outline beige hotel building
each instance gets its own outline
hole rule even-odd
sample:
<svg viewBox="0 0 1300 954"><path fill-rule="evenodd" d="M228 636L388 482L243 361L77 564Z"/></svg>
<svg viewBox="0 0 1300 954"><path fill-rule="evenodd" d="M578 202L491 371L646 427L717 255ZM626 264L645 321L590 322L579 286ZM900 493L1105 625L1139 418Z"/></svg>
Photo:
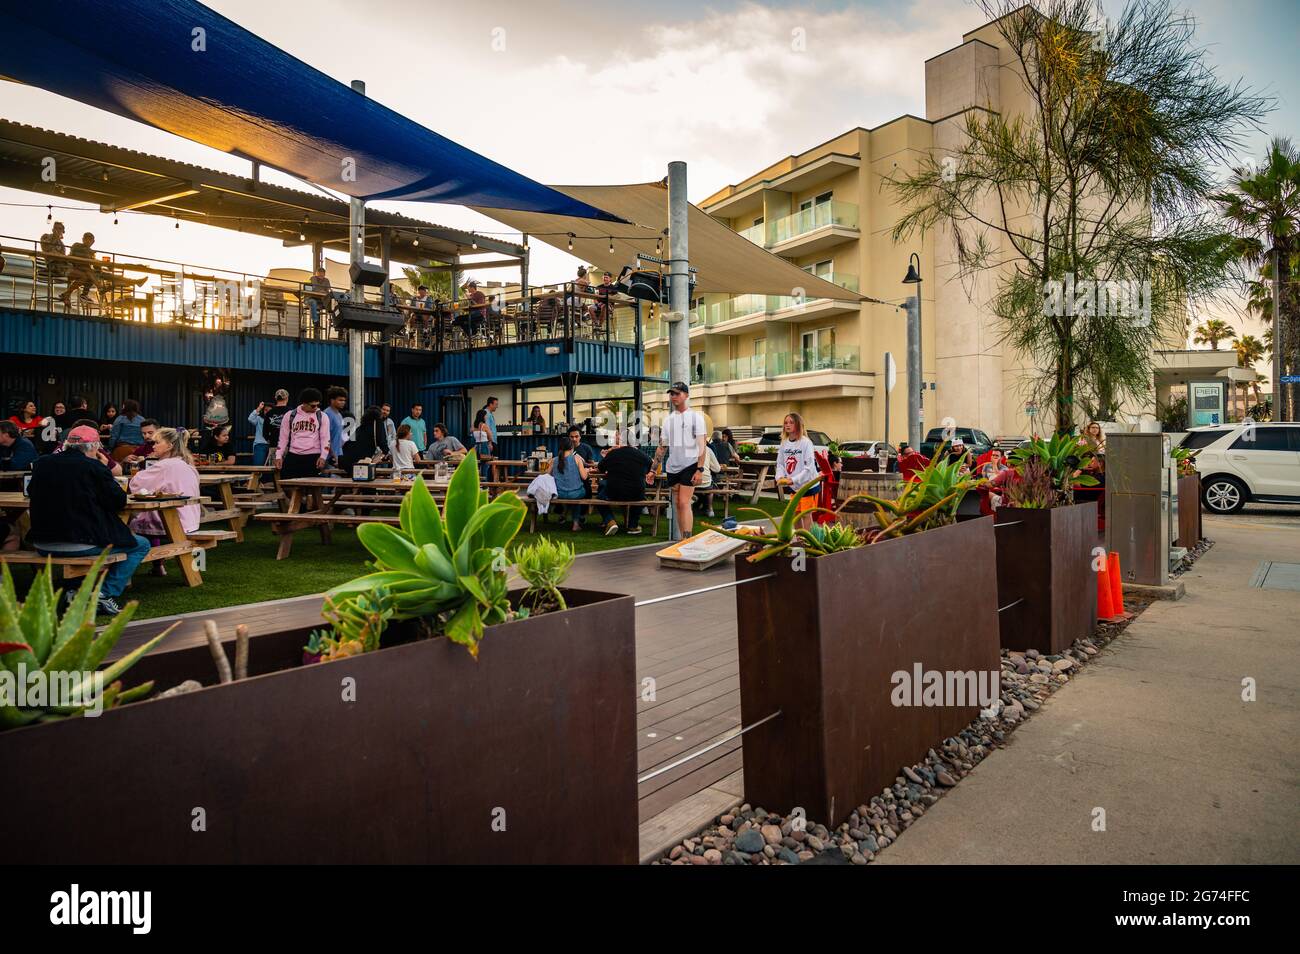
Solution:
<svg viewBox="0 0 1300 954"><path fill-rule="evenodd" d="M941 230L896 245L890 234L902 211L887 178L915 170L925 154L942 160L964 136L965 116L972 109L1024 112L1030 104L994 22L966 34L960 44L925 63L926 117L905 115L872 129L856 128L801 153L781 159L740 182L721 189L699 204L704 210L745 237L810 272L863 294L892 304L912 295L916 286L902 284L911 252L920 254L924 369L926 384L923 431L946 419L1000 436L1050 432L1053 420L1029 415L1026 366L1002 344L996 322L986 305L994 286L989 276L966 282L958 279L948 236ZM809 426L840 440L885 438L884 355L891 352L899 374L890 398L889 441L907 438L906 313L888 305L800 299L795 288L790 296L708 296L695 304L690 321L692 405L708 414L716 425L777 426L790 409L800 412ZM1156 355L1152 397L1129 410L1130 421L1155 410L1155 399L1167 400L1170 387L1199 381L1221 384L1228 394L1226 369L1236 364L1231 352L1186 352L1185 334ZM646 322L647 374L668 374L667 325L660 320Z"/></svg>

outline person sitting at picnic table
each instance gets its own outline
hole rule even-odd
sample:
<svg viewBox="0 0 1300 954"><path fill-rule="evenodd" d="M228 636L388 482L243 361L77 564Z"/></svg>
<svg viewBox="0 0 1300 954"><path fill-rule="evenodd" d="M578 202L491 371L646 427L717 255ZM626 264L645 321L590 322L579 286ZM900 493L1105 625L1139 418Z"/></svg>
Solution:
<svg viewBox="0 0 1300 954"><path fill-rule="evenodd" d="M33 443L12 420L2 420L0 424L0 471L11 472L26 471L39 456Z"/></svg>
<svg viewBox="0 0 1300 954"><path fill-rule="evenodd" d="M113 402L109 402L104 405L99 419L98 428L102 436L106 438L110 435L112 426L115 422L118 415L118 408Z"/></svg>
<svg viewBox="0 0 1300 954"><path fill-rule="evenodd" d="M308 284L310 291L315 293L307 296L309 306L310 318L314 331L319 331L321 324L321 310L324 306L332 290L332 285L327 277L325 268L321 266L316 268Z"/></svg>
<svg viewBox="0 0 1300 954"><path fill-rule="evenodd" d="M643 500L647 475L654 466L653 460L638 448L625 443L621 433L616 433L616 444L604 453L597 469L606 477L598 496L601 500L631 501ZM628 507L624 531L631 536L641 534L639 523L643 507ZM604 535L610 536L619 532L612 509L607 505L600 505L598 509L604 528Z"/></svg>
<svg viewBox="0 0 1300 954"><path fill-rule="evenodd" d="M284 479L314 476L325 467L331 449L331 422L321 409L322 396L319 390L307 387L300 393L299 405L285 415L280 428L274 463Z"/></svg>
<svg viewBox="0 0 1300 954"><path fill-rule="evenodd" d="M230 445L231 437L231 424L222 424L208 431L199 442L196 453L211 463L232 465L237 460Z"/></svg>
<svg viewBox="0 0 1300 954"><path fill-rule="evenodd" d="M27 436L34 439L45 423L46 419L37 413L37 408L34 401L28 400L22 402L18 407L17 412L7 420L12 423Z"/></svg>
<svg viewBox="0 0 1300 954"><path fill-rule="evenodd" d="M452 455L464 455L466 448L455 436L449 435L447 425L441 422L434 425L433 432L434 440L429 446L426 457L432 461L444 461L452 459Z"/></svg>
<svg viewBox="0 0 1300 954"><path fill-rule="evenodd" d="M161 495L183 495L189 498L198 498L201 494L199 477L188 448L188 435L186 431L170 428L157 428L151 443L150 458L153 462L149 467L143 468L129 480L131 493ZM129 525L133 532L149 539L152 546L162 545L169 538L159 511L146 511L133 516ZM178 508L182 529L188 534L199 530L202 513L200 504L194 503ZM152 575L166 576L164 561L154 561Z"/></svg>
<svg viewBox="0 0 1300 954"><path fill-rule="evenodd" d="M610 297L616 294L618 290L611 272L605 270L602 277L602 283L594 288L594 293L601 297L591 307L591 313L593 321L593 329L597 331L604 331L612 313L612 307L610 303Z"/></svg>
<svg viewBox="0 0 1300 954"><path fill-rule="evenodd" d="M155 437L159 426L157 421L153 419L146 419L141 426L142 442L132 450L130 454L124 459L127 464L139 464L152 455Z"/></svg>
<svg viewBox="0 0 1300 954"><path fill-rule="evenodd" d="M130 454L135 448L145 441L141 430L145 419L141 413L139 403L134 399L128 399L122 403L121 412L114 418L109 435L108 446L116 460L120 461Z"/></svg>
<svg viewBox="0 0 1300 954"><path fill-rule="evenodd" d="M581 429L576 425L570 425L567 432L567 437L574 452L583 459L584 463L589 467L594 466L595 462L595 456L591 447L583 442Z"/></svg>
<svg viewBox="0 0 1300 954"><path fill-rule="evenodd" d="M411 300L412 307L427 310L435 309L436 303L427 286L422 284L418 286L415 297Z"/></svg>
<svg viewBox="0 0 1300 954"><path fill-rule="evenodd" d="M389 449L380 408L372 405L366 409L354 432L353 439L345 443L339 465L349 476L354 465L360 462L377 463L389 454Z"/></svg>
<svg viewBox="0 0 1300 954"><path fill-rule="evenodd" d="M558 500L584 499L588 492L587 484L588 470L583 457L579 455L574 447L573 445L562 447L560 455L556 457L551 472L555 480ZM585 506L570 506L571 529L575 532L580 531L586 512Z"/></svg>
<svg viewBox="0 0 1300 954"><path fill-rule="evenodd" d="M390 444L393 467L395 471L413 471L417 468L415 462L419 454L419 450L415 443L410 439L411 429L409 425L403 424L397 428L394 441Z"/></svg>
<svg viewBox="0 0 1300 954"><path fill-rule="evenodd" d="M906 480L913 479L915 475L930 464L929 458L915 450L906 441L899 444L898 469L901 479Z"/></svg>
<svg viewBox="0 0 1300 954"><path fill-rule="evenodd" d="M67 253L71 260L68 269L68 288L59 296L65 307L70 307L70 298L75 289L81 297L86 297L93 288L98 293L98 283L101 272L95 261L93 248L95 237L91 232L85 232L80 242L73 244Z"/></svg>
<svg viewBox="0 0 1300 954"><path fill-rule="evenodd" d="M29 487L31 528L27 538L38 553L59 557L95 556L107 549L126 555L126 559L108 565L97 608L100 614L114 616L121 611L117 601L138 566L150 552L150 540L131 531L119 516L127 504L127 494L113 477L121 468L103 453L99 435L92 427L75 427L64 442L64 452L39 458L33 466Z"/></svg>
<svg viewBox="0 0 1300 954"><path fill-rule="evenodd" d="M738 456L733 445L727 438L728 433L716 429L711 436L711 439L707 446L713 453L720 466L724 467L729 466L736 462Z"/></svg>

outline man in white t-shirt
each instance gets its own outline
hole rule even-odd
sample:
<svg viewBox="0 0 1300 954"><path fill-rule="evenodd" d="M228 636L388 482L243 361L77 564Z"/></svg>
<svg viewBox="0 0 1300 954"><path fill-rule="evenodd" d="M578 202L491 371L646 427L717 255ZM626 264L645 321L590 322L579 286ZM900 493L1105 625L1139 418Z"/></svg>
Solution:
<svg viewBox="0 0 1300 954"><path fill-rule="evenodd" d="M706 466L707 432L704 418L699 412L689 409L689 389L687 384L677 381L667 391L672 408L662 427L660 443L655 455L656 466L667 455L665 473L675 515L674 539L679 540L690 536L693 526L692 499L695 487L700 483L702 469ZM648 474L647 483L653 482L654 474Z"/></svg>

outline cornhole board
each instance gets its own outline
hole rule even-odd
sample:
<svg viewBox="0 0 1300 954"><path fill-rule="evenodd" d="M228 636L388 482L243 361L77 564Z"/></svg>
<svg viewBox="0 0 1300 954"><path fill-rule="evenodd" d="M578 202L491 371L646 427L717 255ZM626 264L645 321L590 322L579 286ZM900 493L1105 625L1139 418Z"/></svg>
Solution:
<svg viewBox="0 0 1300 954"><path fill-rule="evenodd" d="M729 537L712 530L708 530L671 545L657 552L661 567L697 570L706 570L728 560L737 552L746 546L746 542ZM737 530L742 533L749 532L758 533L760 528L741 525Z"/></svg>

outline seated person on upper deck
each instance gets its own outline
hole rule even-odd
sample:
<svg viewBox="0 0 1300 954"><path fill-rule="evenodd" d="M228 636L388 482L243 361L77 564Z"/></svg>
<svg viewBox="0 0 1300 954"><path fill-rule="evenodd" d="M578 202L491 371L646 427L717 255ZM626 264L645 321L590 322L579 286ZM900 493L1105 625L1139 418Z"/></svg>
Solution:
<svg viewBox="0 0 1300 954"><path fill-rule="evenodd" d="M68 287L59 297L66 307L73 290L77 290L80 296L85 297L92 288L98 291L101 272L95 261L93 250L95 236L87 231L80 242L74 243L68 253L73 260L68 265Z"/></svg>

